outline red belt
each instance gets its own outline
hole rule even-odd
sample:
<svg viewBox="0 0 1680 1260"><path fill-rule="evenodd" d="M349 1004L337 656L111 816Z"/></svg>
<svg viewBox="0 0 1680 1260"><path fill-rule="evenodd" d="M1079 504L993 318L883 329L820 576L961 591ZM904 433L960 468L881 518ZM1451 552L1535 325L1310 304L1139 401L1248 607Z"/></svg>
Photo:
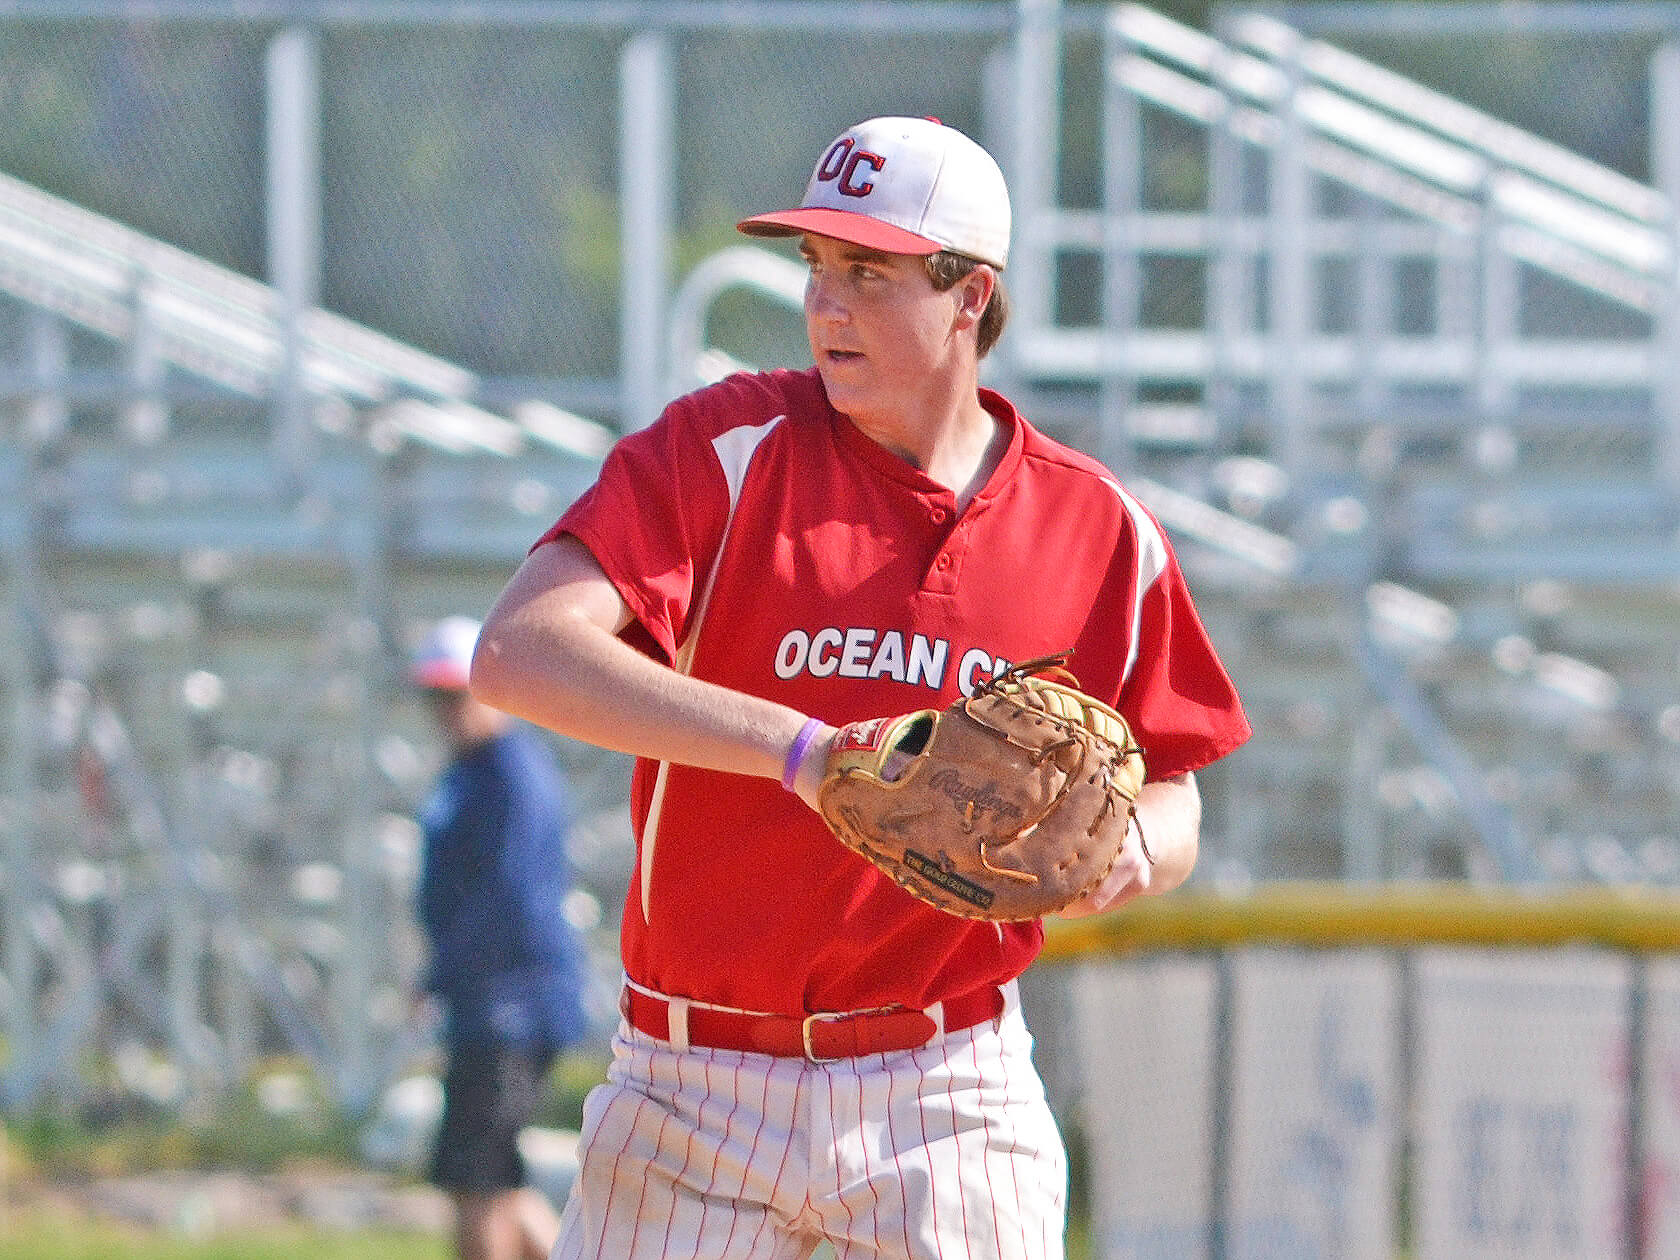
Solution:
<svg viewBox="0 0 1680 1260"><path fill-rule="evenodd" d="M940 1023L925 1011L903 1008L841 1013L815 1013L800 1017L760 1014L687 1003L624 986L620 1008L630 1024L640 1032L660 1040L682 1042L672 1035L672 1010L686 1005L687 1045L743 1051L822 1062L861 1055L911 1050L927 1044L940 1030ZM943 1030L949 1034L1001 1016L1005 996L996 986L986 986L942 1003Z"/></svg>

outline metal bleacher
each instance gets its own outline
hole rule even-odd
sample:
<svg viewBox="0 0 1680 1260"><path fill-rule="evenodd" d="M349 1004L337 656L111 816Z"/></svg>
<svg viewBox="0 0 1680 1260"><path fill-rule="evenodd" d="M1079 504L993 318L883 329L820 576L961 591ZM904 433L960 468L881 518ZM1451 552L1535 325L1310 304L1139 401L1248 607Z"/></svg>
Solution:
<svg viewBox="0 0 1680 1260"><path fill-rule="evenodd" d="M1238 883L1287 876L1680 882L1680 333L1674 181L1650 188L1260 14L1231 14L1210 34L1123 4L1103 11L1095 99L1104 165L1098 204L1064 206L1054 176L1058 135L1035 130L1022 100L993 102L1016 203L1011 329L987 371L1044 427L1110 461L1168 527L1257 728L1249 748L1207 772L1203 879ZM487 606L528 543L588 483L613 431L541 400L490 407L474 373L320 309L293 314L279 292L0 174L0 569L3 786L0 790L0 1005L13 1013L0 1105L68 1085L75 1050L98 1039L139 1083L162 1062L207 1088L239 1080L275 1037L322 1069L347 1101L366 1103L417 1044L402 998L417 952L406 900L416 854L410 811L435 766L436 747L397 681L407 637L427 617ZM710 302L734 285L797 309L802 270L786 258L738 245L690 270L668 308L673 392L738 366L707 339ZM627 839L624 761L564 746L585 815L573 847L582 876L610 915ZM1028 20L1016 38L1017 81L1036 85L1060 56L1053 28Z"/></svg>
<svg viewBox="0 0 1680 1260"><path fill-rule="evenodd" d="M1024 387L1083 380L1096 422L1070 432L1124 470L1194 556L1261 733L1218 778L1226 869L1236 880L1302 873L1374 878L1453 873L1498 880L1672 878L1677 850L1675 632L1680 571L1680 266L1667 119L1680 115L1680 62L1671 48L1653 66L1654 163L1667 187L1649 187L1260 13L1231 12L1209 35L1134 4L1107 12L1102 63L1104 183L1100 205L1069 211L1029 184L1018 235L1029 247L1010 372ZM1103 298L1083 322L1064 318L1056 275L1076 275Z"/></svg>
<svg viewBox="0 0 1680 1260"><path fill-rule="evenodd" d="M274 1035L327 1070L346 1099L364 1099L414 1042L404 995L417 948L405 924L415 838L408 819L437 744L395 685L409 635L422 619L486 607L524 547L590 479L612 436L604 426L534 399L500 414L477 404L474 374L320 309L291 322L276 291L0 175L0 323L14 352L4 372L10 431L0 453L0 543L5 553L7 727L6 916L6 964L14 1004L36 987L42 1019L14 1021L4 1092L14 1101L51 1087L78 1045L118 1035L127 1011L152 1011L150 1034L198 1084L238 1080ZM623 767L568 745L584 809L583 856L593 829L623 830Z"/></svg>

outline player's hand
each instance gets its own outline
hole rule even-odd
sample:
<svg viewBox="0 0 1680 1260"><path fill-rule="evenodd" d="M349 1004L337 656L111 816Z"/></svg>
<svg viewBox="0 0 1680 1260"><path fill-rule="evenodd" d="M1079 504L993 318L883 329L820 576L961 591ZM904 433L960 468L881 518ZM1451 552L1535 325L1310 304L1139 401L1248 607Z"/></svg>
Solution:
<svg viewBox="0 0 1680 1260"><path fill-rule="evenodd" d="M1076 919L1119 909L1150 891L1153 867L1145 852L1135 820L1128 829L1126 840L1107 875L1091 893L1056 912L1058 917Z"/></svg>

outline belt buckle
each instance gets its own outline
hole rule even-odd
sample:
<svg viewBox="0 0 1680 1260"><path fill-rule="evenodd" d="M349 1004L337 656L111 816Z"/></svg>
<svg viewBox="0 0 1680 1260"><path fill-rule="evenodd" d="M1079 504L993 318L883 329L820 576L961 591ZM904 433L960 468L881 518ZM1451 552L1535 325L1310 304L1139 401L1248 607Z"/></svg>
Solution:
<svg viewBox="0 0 1680 1260"><path fill-rule="evenodd" d="M802 1045L805 1059L812 1063L830 1063L839 1061L843 1056L833 1056L829 1057L819 1056L815 1053L812 1042L812 1027L815 1022L838 1022L852 1017L849 1013L817 1012L806 1015L801 1025Z"/></svg>

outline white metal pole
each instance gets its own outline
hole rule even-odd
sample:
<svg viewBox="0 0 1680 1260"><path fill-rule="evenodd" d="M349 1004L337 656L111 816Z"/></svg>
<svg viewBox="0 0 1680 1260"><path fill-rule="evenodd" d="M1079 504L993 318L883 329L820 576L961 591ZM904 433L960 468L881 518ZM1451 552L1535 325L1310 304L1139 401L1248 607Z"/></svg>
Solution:
<svg viewBox="0 0 1680 1260"><path fill-rule="evenodd" d="M1014 224L1009 272L1010 296L1025 342L1036 341L1053 320L1052 245L1056 175L1059 163L1060 63L1061 0L1019 0L1015 95L1015 121L1008 171Z"/></svg>
<svg viewBox="0 0 1680 1260"><path fill-rule="evenodd" d="M620 60L621 258L620 392L622 429L629 432L654 422L665 401L666 368L665 307L669 288L672 225L673 105L671 57L667 36L651 30L630 38Z"/></svg>
<svg viewBox="0 0 1680 1260"><path fill-rule="evenodd" d="M274 450L295 479L304 473L311 448L307 397L302 383L302 316L319 303L321 216L319 55L315 31L293 26L278 33L269 45L266 61L267 89L267 238L269 278L282 300L283 357L274 395Z"/></svg>
<svg viewBox="0 0 1680 1260"><path fill-rule="evenodd" d="M1143 270L1138 244L1138 229L1144 214L1143 189L1144 151L1139 100L1121 80L1121 62L1132 51L1118 13L1111 13L1104 27L1101 110L1103 210L1101 316L1104 333L1113 350L1101 366L1099 456L1116 469L1131 465L1133 452L1128 423L1129 413L1137 395L1137 381L1128 350L1139 332Z"/></svg>
<svg viewBox="0 0 1680 1260"><path fill-rule="evenodd" d="M1659 475L1669 491L1680 491L1680 39L1663 43L1653 56L1651 66L1650 144L1653 178L1656 186L1666 194L1670 205L1669 234L1671 245L1667 292L1654 328L1653 361L1658 365L1652 390L1659 423Z"/></svg>
<svg viewBox="0 0 1680 1260"><path fill-rule="evenodd" d="M40 828L36 767L42 708L37 683L41 599L40 542L38 536L39 448L60 436L68 420L62 391L69 355L64 324L44 311L36 311L28 326L29 364L39 385L28 406L16 455L20 480L16 528L6 540L11 576L11 624L3 674L10 707L4 789L11 807L0 815L0 835L4 849L4 879L0 883L0 906L7 929L4 945L5 1022L10 1065L0 1090L0 1101L13 1102L19 1066L31 1064L41 1039L43 1013L39 1008L36 990L42 969L33 927L35 908L36 833Z"/></svg>
<svg viewBox="0 0 1680 1260"><path fill-rule="evenodd" d="M1298 39L1291 39L1288 49L1278 56L1288 87L1278 106L1281 128L1271 156L1268 245L1270 252L1267 276L1270 343L1270 410L1284 465L1297 484L1311 471L1313 421L1306 359L1316 305L1313 298L1309 233L1312 210L1311 173L1306 162L1306 128L1298 106L1304 78Z"/></svg>
<svg viewBox="0 0 1680 1260"><path fill-rule="evenodd" d="M1012 161L1016 150L1015 131L1019 121L1014 104L1017 86L1015 49L1007 43L999 43L986 57L981 74L983 109L982 131L979 138L983 146L1003 163ZM1019 394L1015 337L1006 335L981 364L982 382L1012 397ZM1012 270L1006 279L1013 302L1014 274ZM1012 230L1012 239L1020 234Z"/></svg>

